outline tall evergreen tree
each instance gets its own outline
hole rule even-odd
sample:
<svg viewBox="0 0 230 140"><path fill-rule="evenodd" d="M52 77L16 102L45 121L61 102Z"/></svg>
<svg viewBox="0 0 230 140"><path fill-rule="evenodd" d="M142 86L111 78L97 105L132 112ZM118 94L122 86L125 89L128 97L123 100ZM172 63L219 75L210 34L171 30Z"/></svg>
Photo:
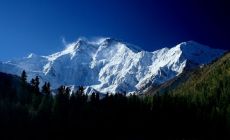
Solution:
<svg viewBox="0 0 230 140"><path fill-rule="evenodd" d="M50 83L49 82L47 83L46 81L45 83L42 87L42 93L45 93L47 95L51 94Z"/></svg>
<svg viewBox="0 0 230 140"><path fill-rule="evenodd" d="M30 82L31 86L34 87L35 87L35 79L33 77Z"/></svg>
<svg viewBox="0 0 230 140"><path fill-rule="evenodd" d="M79 94L83 95L84 93L84 87L82 86L80 86L78 92L79 90Z"/></svg>
<svg viewBox="0 0 230 140"><path fill-rule="evenodd" d="M27 81L27 75L24 69L23 72L21 74L21 81L25 84Z"/></svg>
<svg viewBox="0 0 230 140"><path fill-rule="evenodd" d="M95 95L94 91L90 97L90 101L93 103L97 102L96 101L96 93Z"/></svg>
<svg viewBox="0 0 230 140"><path fill-rule="evenodd" d="M39 83L40 85L39 77L37 75L35 78L35 91L38 95L40 91L39 88Z"/></svg>
<svg viewBox="0 0 230 140"><path fill-rule="evenodd" d="M100 96L98 92L97 91L95 98L96 102L98 103L100 99Z"/></svg>

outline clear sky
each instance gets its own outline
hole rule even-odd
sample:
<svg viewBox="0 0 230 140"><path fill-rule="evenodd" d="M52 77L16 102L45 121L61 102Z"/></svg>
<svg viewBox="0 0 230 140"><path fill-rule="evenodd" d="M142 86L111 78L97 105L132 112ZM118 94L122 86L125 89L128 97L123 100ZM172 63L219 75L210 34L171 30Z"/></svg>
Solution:
<svg viewBox="0 0 230 140"><path fill-rule="evenodd" d="M137 45L146 50L151 51L164 47L171 47L176 44L183 41L192 40L208 45L215 48L221 48L228 49L228 43L230 39L230 32L229 28L230 24L229 5L226 0L183 0L95 0L10 0L0 0L0 60L7 60L13 58L17 58L25 56L31 52L41 55L46 55L56 51L61 50L64 46L62 42L63 37L68 42L74 41L79 37L83 36L88 38L104 36L116 38Z"/></svg>

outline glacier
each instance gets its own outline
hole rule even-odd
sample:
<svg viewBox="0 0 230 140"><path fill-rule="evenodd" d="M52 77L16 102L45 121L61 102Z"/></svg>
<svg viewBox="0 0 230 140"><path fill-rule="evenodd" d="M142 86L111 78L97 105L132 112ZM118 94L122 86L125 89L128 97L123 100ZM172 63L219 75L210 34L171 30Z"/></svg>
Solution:
<svg viewBox="0 0 230 140"><path fill-rule="evenodd" d="M148 86L154 84L161 84L181 74L186 68L188 69L208 64L219 57L224 54L224 50L214 49L196 42L192 41L183 42L171 48L164 48L151 52L146 51L134 45L115 39L107 37L109 38L100 38L95 41L91 41L85 38L80 38L75 42L67 44L64 50L47 56L40 56L33 53L24 58L4 62L0 62L0 71L2 72L19 75L24 69L27 73L28 77L28 81L37 76L39 76L41 83L50 82L53 90L57 88L61 85L71 86L71 90L78 86L84 86L89 94L93 91L97 91L101 93L110 93L125 92L130 93L139 91L144 89Z"/></svg>

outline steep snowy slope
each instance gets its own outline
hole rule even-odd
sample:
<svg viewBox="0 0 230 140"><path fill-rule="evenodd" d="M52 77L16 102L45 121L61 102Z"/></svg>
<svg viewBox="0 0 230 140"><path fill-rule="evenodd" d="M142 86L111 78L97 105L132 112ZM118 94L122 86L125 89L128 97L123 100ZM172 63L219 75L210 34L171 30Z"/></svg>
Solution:
<svg viewBox="0 0 230 140"><path fill-rule="evenodd" d="M74 43L68 44L64 50L48 56L37 56L32 54L25 58L17 60L0 63L0 71L20 75L22 70L26 70L30 79L38 74L42 81L49 81L54 89L61 85L70 85L74 86L82 85L88 87L87 89L94 89L103 93L110 92L114 93L117 92L131 92L143 89L147 86L153 84L160 84L173 78L181 73L186 68L197 67L201 65L210 63L213 60L221 56L224 51L210 48L192 41L184 42L172 48L165 48L152 52L147 52L133 45L109 38L102 38L97 41L92 42L85 39L80 39Z"/></svg>

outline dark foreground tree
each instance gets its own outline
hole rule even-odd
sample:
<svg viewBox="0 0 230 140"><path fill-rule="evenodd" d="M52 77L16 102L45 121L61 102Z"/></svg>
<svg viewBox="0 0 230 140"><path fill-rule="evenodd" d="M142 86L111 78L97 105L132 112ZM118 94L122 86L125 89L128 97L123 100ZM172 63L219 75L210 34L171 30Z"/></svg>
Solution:
<svg viewBox="0 0 230 140"><path fill-rule="evenodd" d="M21 80L23 84L26 84L27 82L27 75L24 69L21 75Z"/></svg>

